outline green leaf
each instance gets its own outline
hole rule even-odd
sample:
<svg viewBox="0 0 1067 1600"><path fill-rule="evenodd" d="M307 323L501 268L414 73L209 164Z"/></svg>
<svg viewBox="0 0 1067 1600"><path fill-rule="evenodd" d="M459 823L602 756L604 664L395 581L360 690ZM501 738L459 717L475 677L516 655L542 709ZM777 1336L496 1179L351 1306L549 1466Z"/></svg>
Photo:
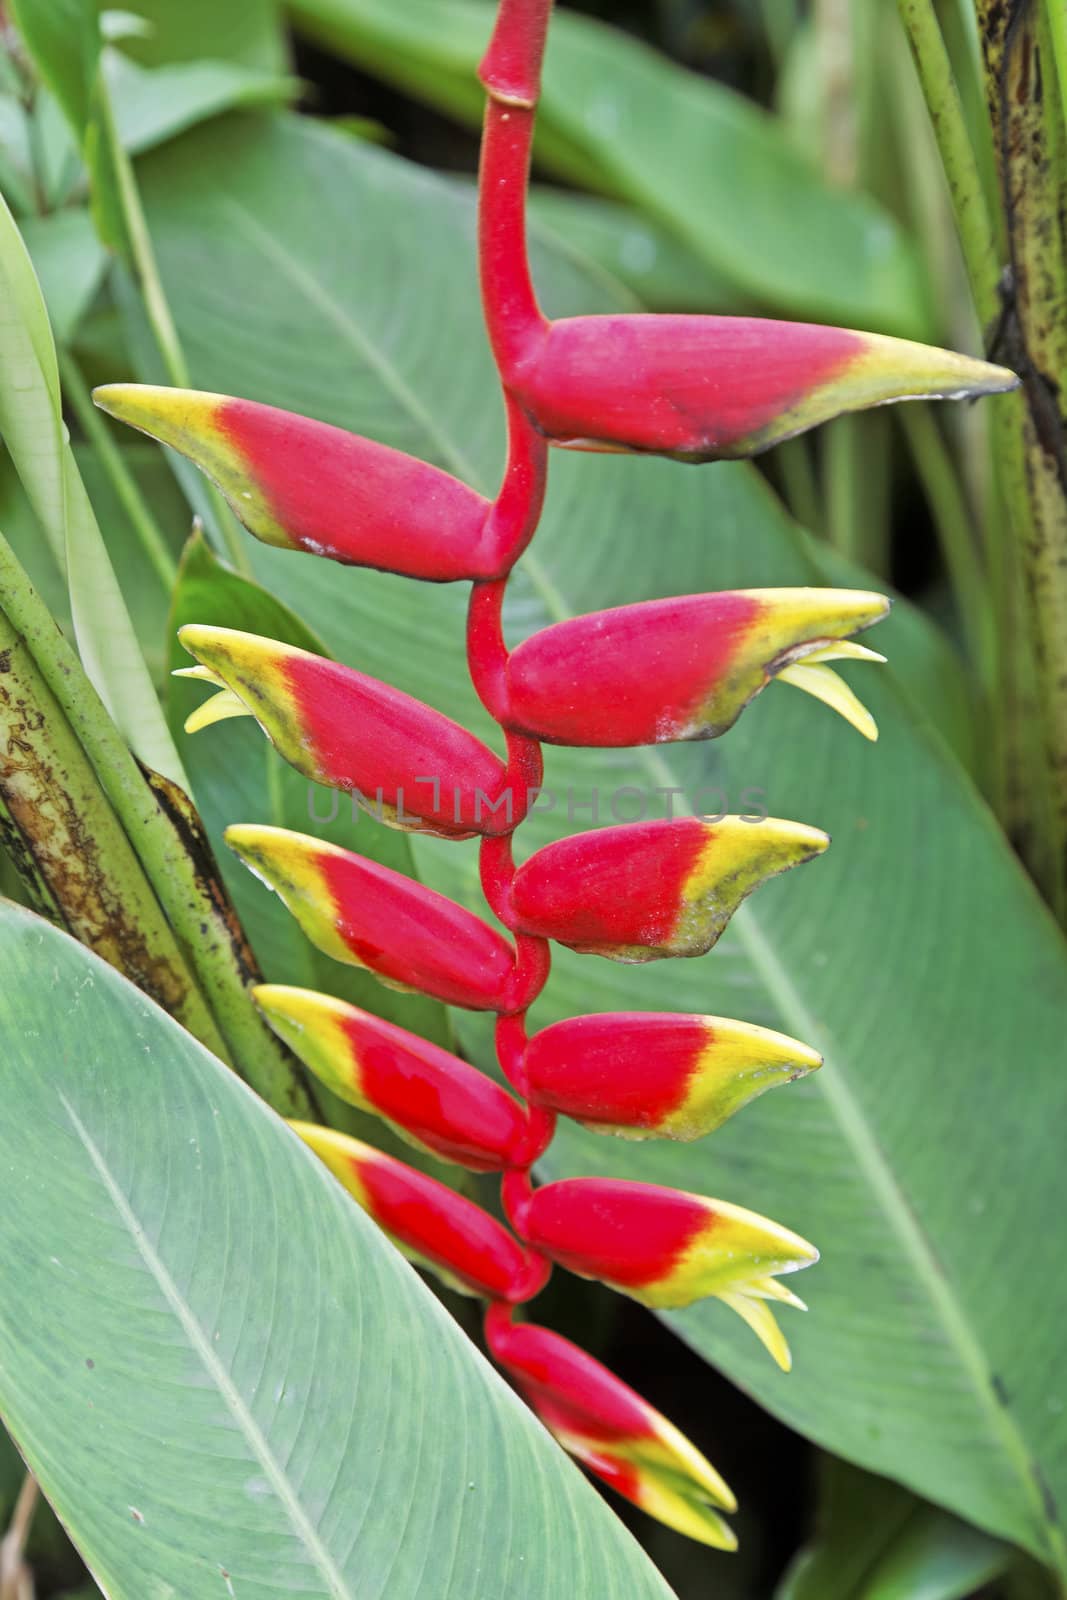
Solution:
<svg viewBox="0 0 1067 1600"><path fill-rule="evenodd" d="M536 1023L570 1011L674 1008L732 1015L784 1028L827 1052L822 1072L763 1099L705 1144L635 1146L564 1129L545 1171L612 1171L715 1194L769 1213L819 1243L824 1259L804 1283L811 1313L787 1315L797 1358L792 1376L780 1375L729 1310L715 1302L669 1318L680 1333L803 1433L1062 1565L1048 1505L1067 1494L1067 1417L1049 1377L1059 1359L1067 1286L1049 1264L1049 1223L1067 1209L1067 1168L1049 1131L1067 1115L1062 1048L1067 1029L1067 963L1063 943L963 772L885 669L847 668L883 728L879 745L864 746L824 709L774 685L723 740L650 752L547 752L546 781L562 798L519 833L521 850L589 824L588 790L598 788L604 822L619 788L679 787L711 808L710 784L743 809L745 790L763 789L770 812L829 827L835 843L823 861L760 890L709 959L632 968L561 953ZM236 121L153 154L142 173L164 276L197 384L309 412L440 462L492 493L503 457L499 395L479 323L472 221L453 189L379 151L285 119ZM512 640L553 619L647 596L733 586L804 583L816 577L791 523L753 468L726 464L696 471L663 461L554 455L544 526L512 585L507 624ZM258 547L256 571L305 615L338 657L404 688L492 738L469 685L463 654L464 589L413 584ZM541 247L534 266L554 315L605 309L604 286ZM416 859L435 885L480 908L475 854L468 846L417 842ZM891 617L876 640L892 658L901 633Z"/></svg>
<svg viewBox="0 0 1067 1600"><path fill-rule="evenodd" d="M97 0L12 0L12 11L15 22L41 76L58 100L71 123L80 135L89 119L100 46Z"/></svg>
<svg viewBox="0 0 1067 1600"><path fill-rule="evenodd" d="M1000 1542L918 1499L899 1486L829 1457L823 1460L821 1502L817 1537L793 1562L776 1592L776 1600L966 1600L1005 1570L1010 1553Z"/></svg>
<svg viewBox="0 0 1067 1600"><path fill-rule="evenodd" d="M651 1599L669 1593L629 1535L337 1182L257 1098L143 996L71 940L23 911L0 906L0 945L6 982L0 998L3 1206L0 1210L0 1413L110 1600L172 1595L266 1600L280 1593L332 1600L387 1594L393 1600L470 1600L475 1594L567 1600L577 1592Z"/></svg>
<svg viewBox="0 0 1067 1600"><path fill-rule="evenodd" d="M62 346L70 343L99 288L107 265L106 254L95 233L88 209L76 205L46 216L25 218L19 226L42 290L55 337Z"/></svg>
<svg viewBox="0 0 1067 1600"><path fill-rule="evenodd" d="M124 7L145 20L149 26L145 37L124 42L124 49L143 64L150 65L183 61L229 60L260 71L278 73L287 67L287 54L279 0L244 0L220 4L218 0L137 0L124 0Z"/></svg>
<svg viewBox="0 0 1067 1600"><path fill-rule="evenodd" d="M279 105L296 97L300 90L300 81L223 60L181 62L152 69L140 66L116 49L104 52L104 66L121 142L132 154L145 151L200 122L229 110L245 107Z"/></svg>
<svg viewBox="0 0 1067 1600"><path fill-rule="evenodd" d="M222 842L222 829L235 820L266 822L308 833L324 833L331 841L358 850L401 872L416 874L408 835L381 827L354 806L349 796L328 790L299 776L277 756L252 719L232 720L190 736L181 731L186 716L205 700L205 686L172 678L169 701L171 727L188 769L199 809L217 852L223 876L268 981L293 983L333 993L445 1045L452 1035L445 1007L430 998L384 990L368 973L339 966L312 947L277 897L245 870ZM215 557L201 535L195 534L185 550L167 629L171 669L192 665L175 634L187 622L231 627L272 638L314 653L327 653L325 645L275 595L239 575Z"/></svg>
<svg viewBox="0 0 1067 1600"><path fill-rule="evenodd" d="M741 292L770 310L921 338L928 322L919 262L893 219L868 197L829 186L798 150L777 120L721 84L685 71L622 32L562 10L553 21L546 59L536 152L546 168L617 199L626 199L677 235ZM422 98L472 122L480 121L482 98L473 74L492 29L493 6L478 0L409 0L401 7L384 0L291 0L291 12L315 38Z"/></svg>
<svg viewBox="0 0 1067 1600"><path fill-rule="evenodd" d="M617 282L627 287L648 310L740 313L752 310L752 304L726 274L717 271L691 246L671 234L662 224L627 205L541 184L531 191L529 211L534 225L609 273Z"/></svg>
<svg viewBox="0 0 1067 1600"><path fill-rule="evenodd" d="M0 203L0 431L58 565L65 569L76 640L86 671L131 748L149 766L178 782L185 781L180 762L164 721L116 576L76 465L63 421L55 349L43 298L29 256L8 209Z"/></svg>

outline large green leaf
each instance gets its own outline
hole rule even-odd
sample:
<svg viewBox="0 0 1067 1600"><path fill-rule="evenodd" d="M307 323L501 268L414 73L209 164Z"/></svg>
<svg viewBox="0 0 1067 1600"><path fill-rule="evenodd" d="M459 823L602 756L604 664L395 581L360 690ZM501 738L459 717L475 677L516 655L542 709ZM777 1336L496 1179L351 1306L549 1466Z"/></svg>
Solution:
<svg viewBox="0 0 1067 1600"><path fill-rule="evenodd" d="M536 152L546 167L596 190L634 203L685 239L715 270L768 309L920 337L927 323L918 259L891 217L867 197L827 185L775 119L724 86L685 71L622 32L561 9L554 19L547 52ZM480 119L482 99L474 74L492 27L493 7L487 0L408 0L400 7L387 0L290 0L290 11L314 36L399 85L468 120Z"/></svg>
<svg viewBox="0 0 1067 1600"><path fill-rule="evenodd" d="M65 571L76 640L87 673L130 746L145 763L177 782L184 780L181 765L162 716L125 602L78 469L63 421L56 356L45 304L29 255L7 207L0 198L0 409L0 432L57 563Z"/></svg>
<svg viewBox="0 0 1067 1600"><path fill-rule="evenodd" d="M750 1336L717 1301L671 1318L678 1331L803 1432L1046 1557L1061 1560L1048 1508L1067 1491L1067 1420L1050 1376L1058 1359L1067 1290L1049 1255L1049 1231L1067 1204L1067 1172L1054 1137L1067 1109L1062 1053L1067 1021L1065 946L957 763L888 672L857 668L882 727L882 743L866 747L823 708L775 685L722 741L650 752L548 752L546 782L562 796L554 814L538 814L520 833L522 850L591 821L575 804L597 786L604 821L619 787L721 787L735 808L748 788L763 788L771 812L828 826L836 840L826 859L759 892L709 959L630 968L563 953L536 1019L591 1009L672 1008L717 1012L780 1025L826 1050L827 1066L804 1083L765 1098L706 1144L627 1146L566 1129L550 1153L547 1170L615 1171L702 1190L767 1211L816 1240L824 1255L804 1286L813 1311L789 1321L798 1360L791 1376L777 1374ZM257 120L191 136L146 161L142 174L166 282L198 384L305 410L438 461L491 490L502 459L498 392L480 330L470 215L450 188L378 151L295 122ZM512 584L507 624L513 638L565 615L650 595L735 585L806 582L816 575L792 525L754 470L741 464L687 471L669 462L554 455L544 527ZM393 682L485 731L462 659L464 589L411 584L258 548L258 572L301 611L339 657ZM605 295L572 261L540 248L534 265L552 313L588 311ZM467 904L481 905L470 847L419 843L420 868ZM893 618L878 631L887 653L908 643Z"/></svg>
<svg viewBox="0 0 1067 1600"><path fill-rule="evenodd" d="M899 1486L830 1457L824 1459L817 1532L811 1544L794 1560L775 1593L775 1600L967 1600L1003 1571L1011 1555L1006 1547L974 1528L916 1498Z"/></svg>
<svg viewBox="0 0 1067 1600"><path fill-rule="evenodd" d="M0 939L6 983L0 1001L3 1205L0 1209L0 1413L110 1600L224 1595L253 1600L295 1593L313 1600L469 1600L477 1594L567 1600L576 1593L664 1598L669 1592L614 1515L479 1356L407 1265L309 1152L238 1080L139 993L70 939L20 909L0 905Z"/></svg>

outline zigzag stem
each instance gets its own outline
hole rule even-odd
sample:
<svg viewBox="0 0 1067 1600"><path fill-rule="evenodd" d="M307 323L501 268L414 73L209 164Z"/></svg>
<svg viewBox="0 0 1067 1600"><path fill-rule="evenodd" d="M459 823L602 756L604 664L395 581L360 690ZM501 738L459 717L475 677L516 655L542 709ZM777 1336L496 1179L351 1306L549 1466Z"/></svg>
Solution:
<svg viewBox="0 0 1067 1600"><path fill-rule="evenodd" d="M547 444L508 390L508 375L539 329L547 327L533 291L526 246L525 203L539 77L551 0L503 0L480 75L488 93L479 178L479 269L487 330L504 392L508 433L508 454L501 487L487 521L486 537L493 568L505 576L472 586L467 629L468 666L475 689L494 721L507 723L509 652L503 635L502 610L509 573L536 530L542 509L547 472ZM516 962L508 1010L497 1019L495 1043L499 1066L516 1093L526 1101L527 1011L547 982L551 959L547 940L518 932L510 898L515 875L511 835L528 813L531 792L542 782L541 744L505 729L508 760L504 786L512 826L506 834L483 838L480 848L481 883L487 902L515 940ZM528 1105L526 1137L501 1182L502 1205L509 1221L526 1246L530 1275L509 1298L512 1305L531 1299L547 1284L552 1262L525 1239L524 1216L532 1189L530 1171L555 1134L556 1114ZM486 1314L486 1334L511 1315L505 1302L491 1301Z"/></svg>

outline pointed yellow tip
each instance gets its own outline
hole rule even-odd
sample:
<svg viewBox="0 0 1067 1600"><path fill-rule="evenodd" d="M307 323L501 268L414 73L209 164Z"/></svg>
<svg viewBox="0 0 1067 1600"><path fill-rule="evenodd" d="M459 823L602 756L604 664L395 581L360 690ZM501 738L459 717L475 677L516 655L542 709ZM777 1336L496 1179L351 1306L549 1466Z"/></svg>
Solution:
<svg viewBox="0 0 1067 1600"><path fill-rule="evenodd" d="M798 688L824 703L837 712L864 737L873 742L877 741L878 729L874 718L848 685L829 667L802 661L783 668L777 675L779 679Z"/></svg>
<svg viewBox="0 0 1067 1600"><path fill-rule="evenodd" d="M191 667L186 667L172 670L171 676L210 683L220 688L227 688L226 682L220 676L209 667L201 664Z"/></svg>
<svg viewBox="0 0 1067 1600"><path fill-rule="evenodd" d="M224 397L215 394L164 386L117 383L97 387L92 393L94 403L114 418L165 442L181 445L186 439L190 428L200 431L211 427Z"/></svg>
<svg viewBox="0 0 1067 1600"><path fill-rule="evenodd" d="M920 398L953 400L1010 391L1019 387L1020 379L1014 372L1004 367L944 349L867 333L861 336L866 347L857 365L868 379L885 384L885 391L877 397L884 403L891 400Z"/></svg>
<svg viewBox="0 0 1067 1600"><path fill-rule="evenodd" d="M225 688L205 702L187 717L184 724L185 733L193 734L220 721L240 716L251 715L246 705L232 690Z"/></svg>

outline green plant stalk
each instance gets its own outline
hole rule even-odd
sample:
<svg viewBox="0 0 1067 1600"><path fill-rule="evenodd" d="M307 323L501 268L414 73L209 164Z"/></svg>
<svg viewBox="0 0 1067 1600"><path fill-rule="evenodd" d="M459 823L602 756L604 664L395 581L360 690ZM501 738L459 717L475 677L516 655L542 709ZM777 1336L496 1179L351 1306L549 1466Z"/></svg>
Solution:
<svg viewBox="0 0 1067 1600"><path fill-rule="evenodd" d="M1054 57L1062 120L1067 125L1067 9L1062 0L1044 0L1044 17Z"/></svg>
<svg viewBox="0 0 1067 1600"><path fill-rule="evenodd" d="M313 1105L293 1062L258 1015L248 992L250 959L219 895L218 884L190 854L189 830L175 820L173 803L165 807L126 746L72 650L29 581L6 540L0 534L0 592L9 622L25 641L44 682L52 692L97 775L101 787L138 856L147 877L195 975L234 1063L250 1084L276 1110L289 1117L314 1117Z"/></svg>
<svg viewBox="0 0 1067 1600"><path fill-rule="evenodd" d="M111 436L100 412L94 405L77 362L68 351L58 348L57 355L63 388L88 441L94 450L137 534L145 554L169 597L177 577L177 563L138 485Z"/></svg>
<svg viewBox="0 0 1067 1600"><path fill-rule="evenodd" d="M0 611L0 721L4 755L0 767L0 831L14 865L38 908L148 993L212 1051L225 1057L223 1040L132 847L103 792L95 772L40 673L23 637Z"/></svg>
<svg viewBox="0 0 1067 1600"><path fill-rule="evenodd" d="M180 388L191 388L191 377L162 282L131 160L120 140L106 83L101 73L97 89L98 114L110 161L113 167L119 206L146 312L169 383ZM206 489L218 531L235 566L246 575L251 568L243 536L229 507L215 486L208 481Z"/></svg>
<svg viewBox="0 0 1067 1600"><path fill-rule="evenodd" d="M929 406L919 404L900 408L900 419L930 508L946 567L958 604L960 624L969 659L979 671L990 668L995 659L995 626L990 600L990 589L982 551L970 533L975 521L960 483L951 454Z"/></svg>
<svg viewBox="0 0 1067 1600"><path fill-rule="evenodd" d="M1041 877L1054 910L1067 922L1067 395L1067 244L1063 226L1067 205L1067 136L1059 94L1046 91L1057 81L1047 11L1032 5L1007 13L1002 6L979 0L978 14L983 36L987 99L994 130L1000 183L1010 242L1012 281L1004 319L1004 341L1010 360L1023 377L1023 390L1008 411L1018 424L1005 443L1003 466L1022 588L1029 615L1020 633L1032 638L1043 769L1035 792L1040 811L1030 820L1044 828L1043 845L1051 861Z"/></svg>
<svg viewBox="0 0 1067 1600"><path fill-rule="evenodd" d="M932 0L898 0L899 12L912 49L952 198L958 232L978 316L986 328L994 322L999 310L999 268L994 219L988 205L948 52Z"/></svg>
<svg viewBox="0 0 1067 1600"><path fill-rule="evenodd" d="M990 518L989 564L996 616L996 686L997 798L1001 817L1061 920L1067 912L1067 662L1056 666L1057 655L1067 649L1067 572L1054 551L1062 543L1057 522L1061 498L1052 488L1035 442L1029 377L1031 362L1014 304L1002 302L995 213L990 211L933 0L898 0L947 178L972 297L987 341L1004 316L1005 360L1022 374L1028 392L993 400L992 432L995 480L1003 507ZM1009 105L1009 120L1017 114L1000 82L1005 40L991 38L991 30L1007 22L1003 8L978 0L979 19L986 33L987 95L999 158L1001 188L1016 280L1019 272L1019 216L1011 198L1015 183L1006 170L1001 104ZM1030 245L1048 236L1050 211L1030 208L1034 225ZM1032 627L1020 626L1020 611L1027 602L1032 612ZM1037 738L1027 725L1037 716L1042 728ZM1037 640L1036 676L1030 636ZM1046 306L1043 321L1056 314Z"/></svg>

